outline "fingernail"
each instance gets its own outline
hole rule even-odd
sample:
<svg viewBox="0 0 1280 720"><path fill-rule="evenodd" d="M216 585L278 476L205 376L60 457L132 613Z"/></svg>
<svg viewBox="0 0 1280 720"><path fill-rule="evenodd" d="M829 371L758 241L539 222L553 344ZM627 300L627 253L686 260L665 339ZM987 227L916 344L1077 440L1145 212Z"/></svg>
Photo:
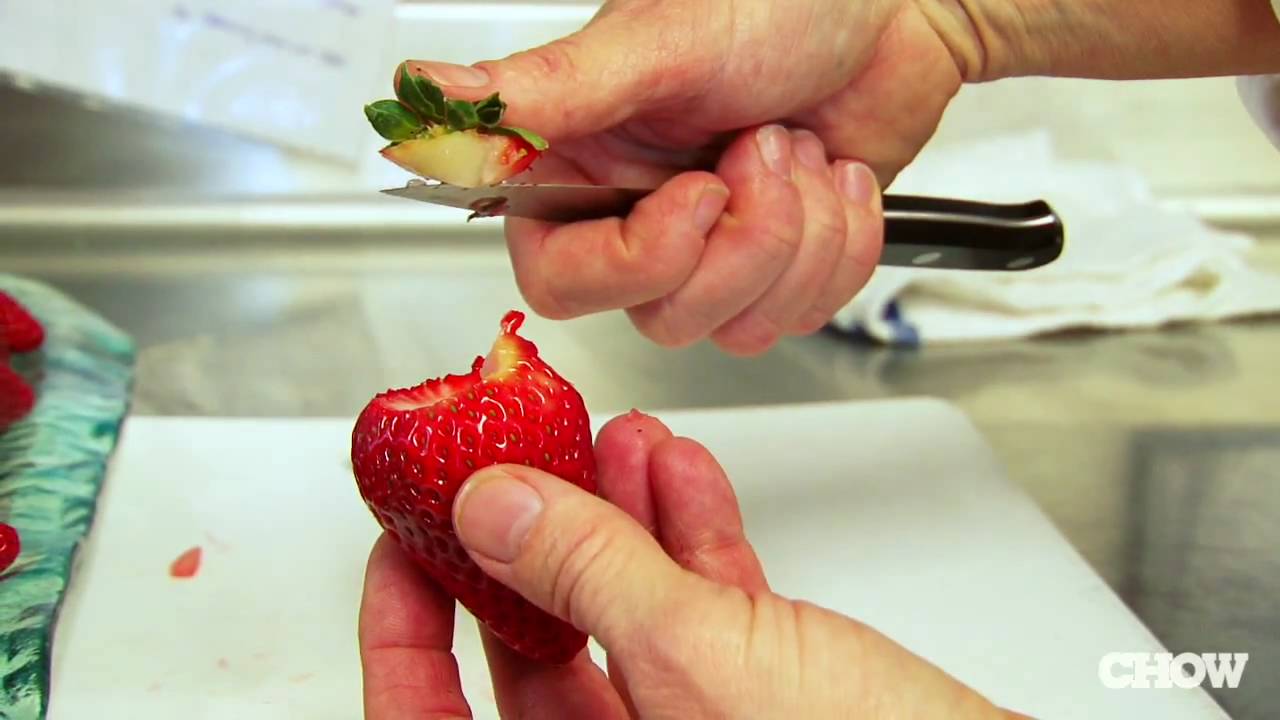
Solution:
<svg viewBox="0 0 1280 720"><path fill-rule="evenodd" d="M536 522L544 507L543 499L532 487L499 470L488 470L473 476L455 502L455 527L462 544L473 552L503 563L509 563L515 560L526 537Z"/></svg>
<svg viewBox="0 0 1280 720"><path fill-rule="evenodd" d="M871 203L877 190L878 184L875 174L867 165L856 162L847 162L842 165L837 172L837 182L838 186L847 199L856 204L863 205Z"/></svg>
<svg viewBox="0 0 1280 720"><path fill-rule="evenodd" d="M790 178L792 166L792 145L789 133L779 125L769 125L760 129L757 134L757 140L760 151L768 167L777 174Z"/></svg>
<svg viewBox="0 0 1280 720"><path fill-rule="evenodd" d="M707 235L714 227L719 220L727 204L728 194L724 187L710 186L704 190L696 205L693 220L695 228L700 235Z"/></svg>
<svg viewBox="0 0 1280 720"><path fill-rule="evenodd" d="M455 87L472 88L484 87L490 83L490 77L486 70L473 67L445 63L431 62L415 63L416 68L427 75L438 84Z"/></svg>
<svg viewBox="0 0 1280 720"><path fill-rule="evenodd" d="M827 171L827 158L824 146L815 134L809 131L796 131L793 143L796 155L802 164L814 170Z"/></svg>

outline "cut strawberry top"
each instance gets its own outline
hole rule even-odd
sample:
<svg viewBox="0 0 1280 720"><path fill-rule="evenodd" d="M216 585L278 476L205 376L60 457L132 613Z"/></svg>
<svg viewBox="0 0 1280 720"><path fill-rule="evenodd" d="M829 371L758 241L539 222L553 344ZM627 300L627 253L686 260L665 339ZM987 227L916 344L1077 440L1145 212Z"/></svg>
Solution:
<svg viewBox="0 0 1280 720"><path fill-rule="evenodd" d="M486 357L477 357L473 363L471 372L465 375L451 375L427 381L415 387L384 392L373 401L391 411L411 411L427 408L456 396L462 395L484 382L501 381L503 375L516 368L521 362L537 356L537 349L535 345L517 334L525 319L525 315L518 311L510 311L503 318L500 333Z"/></svg>
<svg viewBox="0 0 1280 720"><path fill-rule="evenodd" d="M365 106L365 115L376 132L390 143L380 151L383 157L410 172L458 187L476 187L496 185L527 170L549 146L546 140L531 131L502 124L507 107L497 93L477 102L445 98L442 89L427 78L410 73L406 64L402 65L397 77L396 99L379 100Z"/></svg>

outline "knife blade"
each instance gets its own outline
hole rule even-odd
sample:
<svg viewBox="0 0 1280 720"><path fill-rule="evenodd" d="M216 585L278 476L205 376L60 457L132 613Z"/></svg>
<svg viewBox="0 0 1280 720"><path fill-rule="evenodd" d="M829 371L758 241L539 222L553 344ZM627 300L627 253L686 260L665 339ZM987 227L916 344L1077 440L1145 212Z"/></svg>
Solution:
<svg viewBox="0 0 1280 720"><path fill-rule="evenodd" d="M1065 247L1065 228L1061 218L1044 199L1016 204L998 204L943 198L888 194L884 196L885 246L879 264L886 266L975 271L1022 272L1049 265L1060 257ZM579 185L535 184L508 184L476 188L464 188L436 182L412 181L404 187L382 190L389 196L472 211L471 217L522 217L564 223L624 216L653 190L648 189Z"/></svg>

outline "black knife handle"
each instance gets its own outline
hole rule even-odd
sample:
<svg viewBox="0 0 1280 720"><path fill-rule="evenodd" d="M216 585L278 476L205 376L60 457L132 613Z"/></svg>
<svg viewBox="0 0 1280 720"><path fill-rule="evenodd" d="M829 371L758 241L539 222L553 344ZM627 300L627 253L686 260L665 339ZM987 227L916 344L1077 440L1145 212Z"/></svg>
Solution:
<svg viewBox="0 0 1280 720"><path fill-rule="evenodd" d="M1065 230L1061 219L1049 204L1043 201L1004 205L949 199L886 194L884 198L885 230L885 247L879 264L890 266L961 270L996 271L1025 271L1047 265L1061 256L1065 243Z"/></svg>
<svg viewBox="0 0 1280 720"><path fill-rule="evenodd" d="M942 198L889 194L884 196L885 246L879 265L975 271L1023 271L1041 267L1059 258L1064 248L1064 225L1054 210L1044 201L1015 204L997 204ZM626 216L638 202L652 193L651 189L565 185L509 185L472 189L418 181L401 188L382 191L390 195L471 210L474 217L508 216L534 218L557 223Z"/></svg>

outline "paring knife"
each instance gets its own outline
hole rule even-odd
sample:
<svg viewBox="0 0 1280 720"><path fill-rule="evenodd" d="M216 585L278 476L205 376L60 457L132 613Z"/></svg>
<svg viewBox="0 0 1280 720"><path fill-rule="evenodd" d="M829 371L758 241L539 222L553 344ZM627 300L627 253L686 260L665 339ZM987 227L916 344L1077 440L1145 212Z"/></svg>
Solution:
<svg viewBox="0 0 1280 720"><path fill-rule="evenodd" d="M1042 200L1019 204L994 204L950 199L887 194L884 198L885 247L879 264L889 266L978 271L1024 271L1048 265L1062 256L1065 232L1061 219L1049 204ZM569 222L624 216L653 190L596 186L540 184L508 184L470 189L433 182L413 180L406 187L382 190L387 195L473 211L472 218L505 216Z"/></svg>

